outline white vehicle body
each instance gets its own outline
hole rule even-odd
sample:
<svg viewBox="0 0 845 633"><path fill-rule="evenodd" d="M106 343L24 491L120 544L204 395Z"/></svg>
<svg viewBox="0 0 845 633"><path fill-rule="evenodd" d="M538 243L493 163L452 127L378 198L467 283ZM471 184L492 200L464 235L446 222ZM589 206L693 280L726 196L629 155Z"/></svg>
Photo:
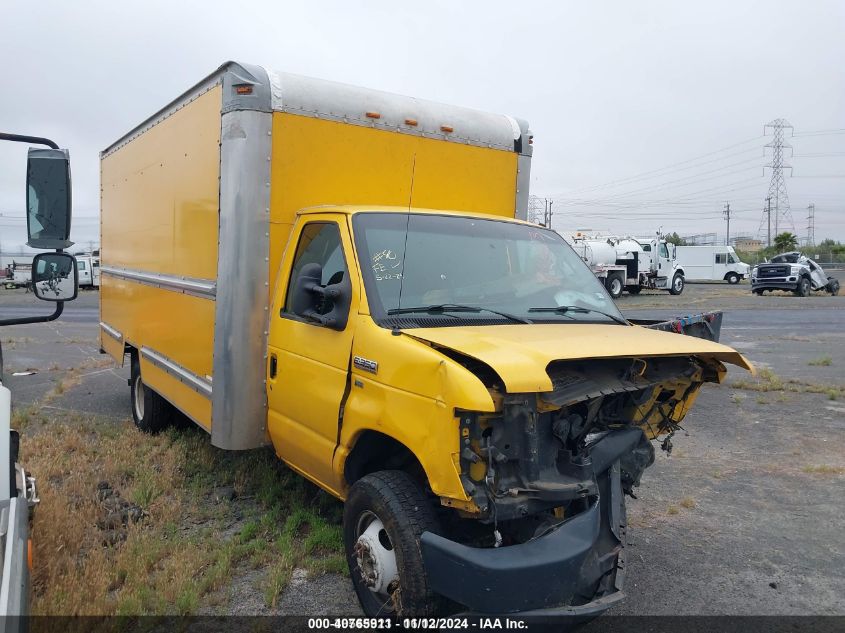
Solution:
<svg viewBox="0 0 845 633"><path fill-rule="evenodd" d="M727 281L734 284L750 275L750 266L742 262L732 246L676 246L677 263L684 268L686 281Z"/></svg>
<svg viewBox="0 0 845 633"><path fill-rule="evenodd" d="M87 254L75 256L77 264L80 288L99 288L100 282L100 273L99 256Z"/></svg>
<svg viewBox="0 0 845 633"><path fill-rule="evenodd" d="M609 236L598 238L579 235L563 235L596 275L603 280L612 297L617 298L625 289L634 294L643 289L654 289L667 290L672 294L679 294L683 291L685 271L675 260L674 246L661 239L636 239L628 237Z"/></svg>

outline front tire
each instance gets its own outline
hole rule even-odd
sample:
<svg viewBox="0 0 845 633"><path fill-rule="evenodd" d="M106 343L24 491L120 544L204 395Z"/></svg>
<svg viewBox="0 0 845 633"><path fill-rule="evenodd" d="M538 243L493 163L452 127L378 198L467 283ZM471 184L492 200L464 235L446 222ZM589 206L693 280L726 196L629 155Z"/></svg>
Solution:
<svg viewBox="0 0 845 633"><path fill-rule="evenodd" d="M361 478L351 488L344 507L343 528L344 543L352 582L362 608L368 617L401 616L409 615L426 617L435 615L440 611L442 600L430 587L421 552L420 537L426 530L437 534L439 526L433 505L426 497L422 489L407 473L400 471L380 471Z"/></svg>
<svg viewBox="0 0 845 633"><path fill-rule="evenodd" d="M619 298L621 296L624 289L624 285L621 279L616 275L614 275L607 279L606 288L610 295L614 300Z"/></svg>
<svg viewBox="0 0 845 633"><path fill-rule="evenodd" d="M834 278L830 277L828 279L829 282L827 288L831 295L834 296L838 295L840 289L840 285L839 281Z"/></svg>
<svg viewBox="0 0 845 633"><path fill-rule="evenodd" d="M730 273L726 276L726 280L729 284L734 285L740 282L740 276L736 273Z"/></svg>
<svg viewBox="0 0 845 633"><path fill-rule="evenodd" d="M811 288L810 280L806 277L802 277L799 281L797 286L794 292L797 296L804 297L810 296Z"/></svg>
<svg viewBox="0 0 845 633"><path fill-rule="evenodd" d="M629 294L636 295L640 294L640 293L642 289L640 286L630 286L626 287L626 289L629 293Z"/></svg>
<svg viewBox="0 0 845 633"><path fill-rule="evenodd" d="M683 292L685 283L683 275L679 273L676 273L673 278L669 291L671 295L679 295Z"/></svg>
<svg viewBox="0 0 845 633"><path fill-rule="evenodd" d="M174 420L175 412L174 407L164 398L144 384L142 379L139 360L137 354L132 354L130 380L131 396L131 404L133 420L137 428L146 433L154 434L159 432L172 424Z"/></svg>

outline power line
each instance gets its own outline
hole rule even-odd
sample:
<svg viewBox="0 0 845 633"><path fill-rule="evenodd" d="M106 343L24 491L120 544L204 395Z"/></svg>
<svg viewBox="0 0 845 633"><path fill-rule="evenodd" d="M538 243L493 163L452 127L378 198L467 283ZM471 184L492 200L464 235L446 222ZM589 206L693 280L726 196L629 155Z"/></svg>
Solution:
<svg viewBox="0 0 845 633"><path fill-rule="evenodd" d="M625 183L634 180L642 179L646 176L670 170L678 166L698 162L701 158L705 158L739 146L744 145L750 142L760 140L763 136L759 136L699 156L686 160L677 162L661 168L635 174L629 177L613 180L605 183L579 188L565 192L568 194L580 193L597 189L606 188L614 184ZM731 155L703 163L716 162L721 159L759 149L757 146Z"/></svg>

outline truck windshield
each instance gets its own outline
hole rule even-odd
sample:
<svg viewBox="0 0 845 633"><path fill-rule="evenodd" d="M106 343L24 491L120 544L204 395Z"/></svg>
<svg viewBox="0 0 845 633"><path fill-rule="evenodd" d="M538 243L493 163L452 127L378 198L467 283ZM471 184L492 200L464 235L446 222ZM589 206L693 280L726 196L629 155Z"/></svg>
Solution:
<svg viewBox="0 0 845 633"><path fill-rule="evenodd" d="M508 314L501 322L574 321L611 322L621 321L621 315L601 283L572 249L557 233L540 227L497 220L429 214L368 212L356 214L353 220L356 248L361 265L371 312L378 322L395 313L449 314L453 321L483 319L488 322L497 318L490 310ZM555 311L551 308L568 305L568 310ZM451 312L449 305L462 307ZM478 307L479 311L469 311L467 307Z"/></svg>

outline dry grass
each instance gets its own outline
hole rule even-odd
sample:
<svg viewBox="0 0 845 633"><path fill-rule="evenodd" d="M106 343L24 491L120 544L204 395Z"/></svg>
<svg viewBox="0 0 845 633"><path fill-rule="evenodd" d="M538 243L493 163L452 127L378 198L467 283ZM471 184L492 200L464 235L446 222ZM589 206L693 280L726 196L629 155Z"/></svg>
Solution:
<svg viewBox="0 0 845 633"><path fill-rule="evenodd" d="M809 474L836 475L845 474L845 467L834 466L830 465L807 465L802 470L803 472Z"/></svg>
<svg viewBox="0 0 845 633"><path fill-rule="evenodd" d="M832 359L829 357L822 357L815 359L808 362L808 366L830 366L832 363Z"/></svg>
<svg viewBox="0 0 845 633"><path fill-rule="evenodd" d="M670 504L667 509L667 514L670 515L675 515L679 514L679 510L677 506Z"/></svg>
<svg viewBox="0 0 845 633"><path fill-rule="evenodd" d="M763 392L820 393L827 394L830 399L834 399L845 394L845 387L837 385L824 384L795 379L784 380L768 368L761 368L755 380L737 380L728 384L734 389ZM782 395L776 398L779 402L785 401Z"/></svg>
<svg viewBox="0 0 845 633"><path fill-rule="evenodd" d="M694 499L690 497L685 497L680 501L680 505L685 508L691 509L696 507L696 503Z"/></svg>
<svg viewBox="0 0 845 633"><path fill-rule="evenodd" d="M268 604L274 605L295 567L334 571L342 560L338 503L282 466L269 450L234 454L211 448L207 435L200 430L174 431L155 436L142 435L129 424L113 425L81 417L51 424L22 441L22 460L39 479L42 500L36 511L33 524L34 554L32 613L39 615L123 615L192 613L217 590L223 587L240 566L269 570L257 590L263 591ZM97 483L105 480L124 498L142 507L142 519L114 532L98 528L106 511L97 497ZM232 502L215 503L210 491L225 484L253 497L240 532L223 539L220 532L237 520ZM323 563L309 563L315 557Z"/></svg>

